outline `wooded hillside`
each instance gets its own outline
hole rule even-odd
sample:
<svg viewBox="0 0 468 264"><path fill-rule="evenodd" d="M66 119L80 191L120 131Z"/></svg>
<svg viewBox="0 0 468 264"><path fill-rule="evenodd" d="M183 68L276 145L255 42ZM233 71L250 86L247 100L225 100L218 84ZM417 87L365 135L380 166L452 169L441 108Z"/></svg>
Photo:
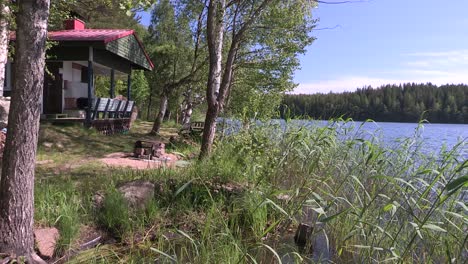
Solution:
<svg viewBox="0 0 468 264"><path fill-rule="evenodd" d="M370 86L352 92L321 94L301 95L286 95L283 100L282 116L288 115L293 118L308 117L319 119L327 119L340 117L349 118L360 121L370 119L377 121L396 122L416 122L423 118L433 123L468 123L468 85L461 84L457 85L447 85L437 86L430 83L424 84L407 83L399 85L386 85L375 89Z"/></svg>

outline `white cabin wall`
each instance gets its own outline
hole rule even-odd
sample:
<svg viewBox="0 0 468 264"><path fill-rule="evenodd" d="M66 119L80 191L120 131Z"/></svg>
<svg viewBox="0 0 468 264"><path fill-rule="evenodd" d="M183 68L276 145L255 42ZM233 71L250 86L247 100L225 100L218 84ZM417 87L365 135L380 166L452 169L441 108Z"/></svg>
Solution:
<svg viewBox="0 0 468 264"><path fill-rule="evenodd" d="M75 100L81 97L88 97L87 90L88 84L81 82L81 70L73 68L73 63L82 65L83 66L88 64L84 61L64 61L64 65L62 71L62 76L64 83L63 88L64 86L63 97L64 102L63 104L65 107L65 97L69 100Z"/></svg>

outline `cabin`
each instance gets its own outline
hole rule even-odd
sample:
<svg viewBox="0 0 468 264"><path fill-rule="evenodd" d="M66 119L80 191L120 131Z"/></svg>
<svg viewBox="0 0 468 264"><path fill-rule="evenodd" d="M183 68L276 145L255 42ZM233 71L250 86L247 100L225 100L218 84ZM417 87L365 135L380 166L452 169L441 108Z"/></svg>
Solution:
<svg viewBox="0 0 468 264"><path fill-rule="evenodd" d="M46 59L47 70L45 74L43 93L41 100L42 110L42 120L80 122L89 127L94 127L105 133L110 133L128 130L130 125L130 117L135 105L131 98L131 82L132 70L140 70L151 71L154 67L141 42L133 30L125 29L87 29L84 22L78 19L65 21L65 30L48 32L48 37L53 46L47 50ZM96 98L95 93L94 80L97 75L105 75L110 77L108 98ZM9 60L6 66L6 74L4 92L3 96L10 96L14 77L12 69L14 62ZM116 98L115 89L115 82L117 78L126 79L127 85L126 95ZM15 41L15 36L11 35L11 41Z"/></svg>

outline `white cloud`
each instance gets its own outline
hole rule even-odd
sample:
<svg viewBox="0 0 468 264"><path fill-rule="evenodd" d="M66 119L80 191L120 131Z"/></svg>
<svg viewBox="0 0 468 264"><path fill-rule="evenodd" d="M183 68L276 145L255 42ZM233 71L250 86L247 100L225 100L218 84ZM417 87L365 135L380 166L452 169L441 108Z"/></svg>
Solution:
<svg viewBox="0 0 468 264"><path fill-rule="evenodd" d="M412 67L435 68L441 68L448 69L446 68L467 67L468 65L468 50L450 50L452 51L430 52L424 52L412 53L406 54L413 59L407 62L406 61L406 65Z"/></svg>
<svg viewBox="0 0 468 264"><path fill-rule="evenodd" d="M390 83L399 83L402 81L396 80L384 79L368 77L364 76L349 76L338 79L332 80L326 80L306 83L302 83L291 93L300 94L323 93L327 93L331 91L336 92L354 91L358 88L370 85L373 87L378 87L378 86Z"/></svg>
<svg viewBox="0 0 468 264"><path fill-rule="evenodd" d="M327 93L331 91L336 93L348 91L354 91L358 88L361 88L369 85L375 88L387 84L418 83L425 83L430 82L437 85L450 84L468 83L468 72L456 72L430 71L415 70L406 72L409 75L414 75L410 78L392 79L371 77L367 76L350 76L334 80L310 82L306 83L302 83L291 93L298 94Z"/></svg>
<svg viewBox="0 0 468 264"><path fill-rule="evenodd" d="M461 83L468 83L468 50L454 50L450 51L424 52L405 54L404 56L409 60L401 62L404 67L373 76L369 75L356 75L346 76L335 79L314 81L300 84L292 93L298 94L303 93L307 94L312 93L327 93L331 91L335 92L354 91L358 88L370 85L375 88L387 84L396 84L412 82L419 83L425 83L429 82L439 85L450 83L458 84Z"/></svg>

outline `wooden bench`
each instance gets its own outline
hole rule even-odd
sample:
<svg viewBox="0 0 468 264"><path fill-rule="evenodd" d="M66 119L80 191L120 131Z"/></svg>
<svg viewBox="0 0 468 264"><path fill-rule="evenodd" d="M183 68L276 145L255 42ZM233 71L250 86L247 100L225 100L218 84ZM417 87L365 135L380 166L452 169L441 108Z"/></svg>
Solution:
<svg viewBox="0 0 468 264"><path fill-rule="evenodd" d="M130 127L130 117L132 112L135 105L135 101L125 101L116 99L104 98L96 98L92 100L91 111L92 124L97 130L104 134L125 133L129 131Z"/></svg>
<svg viewBox="0 0 468 264"><path fill-rule="evenodd" d="M191 121L190 126L184 127L183 126L181 130L180 128L179 134L183 136L186 135L201 135L203 132L204 126L204 122L192 122Z"/></svg>
<svg viewBox="0 0 468 264"><path fill-rule="evenodd" d="M91 112L93 120L97 119L116 118L129 118L131 115L136 102L133 101L125 101L116 99L104 98L95 98L92 102Z"/></svg>

